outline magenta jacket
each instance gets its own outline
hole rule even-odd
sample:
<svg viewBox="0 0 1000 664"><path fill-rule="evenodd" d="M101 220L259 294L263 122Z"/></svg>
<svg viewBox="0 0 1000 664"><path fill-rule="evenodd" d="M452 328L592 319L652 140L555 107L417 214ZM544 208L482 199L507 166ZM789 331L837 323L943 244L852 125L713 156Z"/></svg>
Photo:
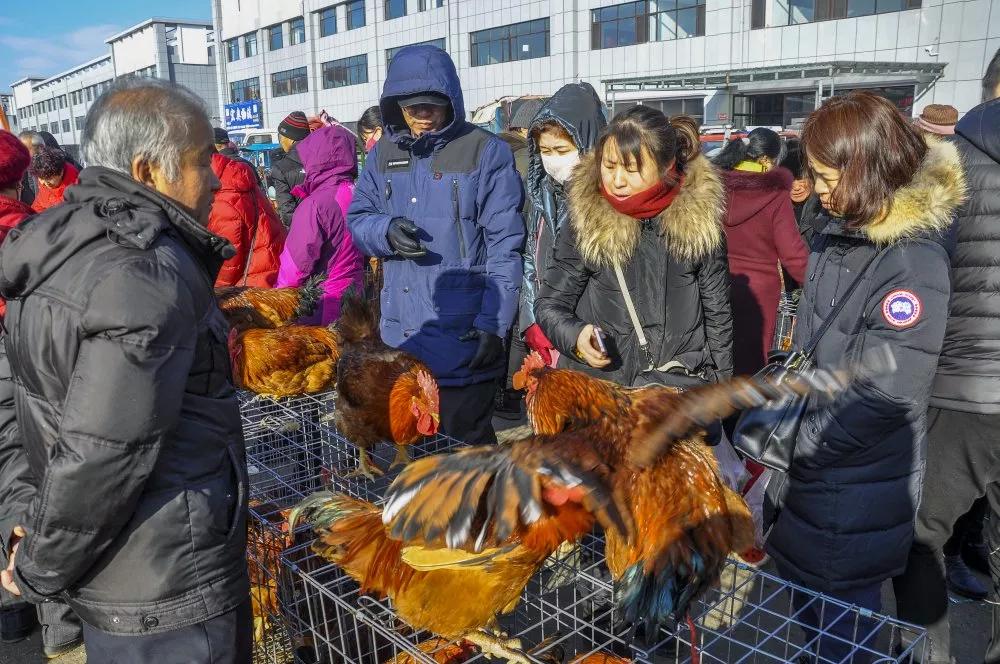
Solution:
<svg viewBox="0 0 1000 664"><path fill-rule="evenodd" d="M305 182L291 192L302 199L295 212L281 257L276 287L297 287L312 275L326 273L322 305L313 316L301 322L326 325L338 319L341 296L350 287L363 288L363 256L354 244L346 223L346 215L352 198L357 170L357 161L354 136L343 127L337 125L319 128L298 144L298 151L306 173Z"/></svg>

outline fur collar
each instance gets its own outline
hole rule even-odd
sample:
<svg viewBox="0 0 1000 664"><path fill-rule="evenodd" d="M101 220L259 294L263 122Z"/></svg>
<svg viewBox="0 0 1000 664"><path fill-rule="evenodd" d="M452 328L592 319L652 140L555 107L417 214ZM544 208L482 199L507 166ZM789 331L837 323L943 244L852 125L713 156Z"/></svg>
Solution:
<svg viewBox="0 0 1000 664"><path fill-rule="evenodd" d="M886 245L929 233L941 233L951 224L956 210L966 198L966 181L958 151L953 143L931 136L927 138L928 150L922 163L910 182L895 192L887 214L882 220L863 227L864 234L872 241L879 245Z"/></svg>
<svg viewBox="0 0 1000 664"><path fill-rule="evenodd" d="M666 246L672 258L683 261L695 261L707 256L723 245L722 218L725 206L725 193L720 175L706 158L700 155L686 165L684 183L680 192L669 207L658 218L661 230L666 239ZM639 240L641 227L636 220L620 213L611 206L594 184L599 178L599 166L593 152L584 156L568 186L568 197L571 223L575 232L578 249L586 263L596 267L610 267L617 263L623 265L628 262Z"/></svg>

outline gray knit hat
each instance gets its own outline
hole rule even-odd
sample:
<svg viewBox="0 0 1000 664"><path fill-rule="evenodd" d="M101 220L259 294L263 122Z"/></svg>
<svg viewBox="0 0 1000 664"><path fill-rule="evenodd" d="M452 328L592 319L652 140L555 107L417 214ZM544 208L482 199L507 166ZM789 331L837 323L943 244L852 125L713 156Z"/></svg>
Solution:
<svg viewBox="0 0 1000 664"><path fill-rule="evenodd" d="M529 99L521 101L520 105L511 118L509 125L509 129L518 128L529 129L534 118L541 109L543 105L543 100L539 99Z"/></svg>

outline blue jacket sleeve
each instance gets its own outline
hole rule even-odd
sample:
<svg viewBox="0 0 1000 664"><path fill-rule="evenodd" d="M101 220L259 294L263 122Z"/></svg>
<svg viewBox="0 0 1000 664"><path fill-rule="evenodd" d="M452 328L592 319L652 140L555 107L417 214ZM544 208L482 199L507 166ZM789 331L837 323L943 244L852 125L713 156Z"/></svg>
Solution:
<svg viewBox="0 0 1000 664"><path fill-rule="evenodd" d="M483 298L481 311L474 321L475 328L503 337L508 333L516 315L523 272L521 252L524 244L525 226L521 211L524 195L522 181L515 168L512 152L506 144L497 139L487 147L480 164L479 190L477 194L478 222L483 230L487 256L487 287Z"/></svg>
<svg viewBox="0 0 1000 664"><path fill-rule="evenodd" d="M395 255L387 239L388 227L393 216L388 208L383 192L385 187L384 176L377 170L377 146L368 155L365 166L358 179L348 214L348 224L354 243L361 252L368 256L382 258Z"/></svg>
<svg viewBox="0 0 1000 664"><path fill-rule="evenodd" d="M885 346L893 357L896 367L895 371L860 377L833 403L807 418L799 434L800 443L818 436L820 444L807 447L800 457L798 448L795 461L810 469L826 467L865 447L875 444L903 421L926 409L944 336L950 296L949 260L944 248L929 242L907 244L886 254L880 261L874 274L870 296L865 305L864 342L860 352ZM887 322L882 314L883 300L891 293L898 290L908 291L920 299L920 318L910 327L895 327Z"/></svg>

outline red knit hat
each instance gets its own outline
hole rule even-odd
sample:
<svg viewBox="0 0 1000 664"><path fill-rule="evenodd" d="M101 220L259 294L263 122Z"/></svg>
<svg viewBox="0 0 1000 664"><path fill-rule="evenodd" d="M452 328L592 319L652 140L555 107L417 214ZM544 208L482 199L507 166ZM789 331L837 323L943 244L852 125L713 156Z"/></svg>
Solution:
<svg viewBox="0 0 1000 664"><path fill-rule="evenodd" d="M29 151L14 134L4 130L0 130L0 189L8 189L13 187L22 179L30 164L31 158Z"/></svg>

